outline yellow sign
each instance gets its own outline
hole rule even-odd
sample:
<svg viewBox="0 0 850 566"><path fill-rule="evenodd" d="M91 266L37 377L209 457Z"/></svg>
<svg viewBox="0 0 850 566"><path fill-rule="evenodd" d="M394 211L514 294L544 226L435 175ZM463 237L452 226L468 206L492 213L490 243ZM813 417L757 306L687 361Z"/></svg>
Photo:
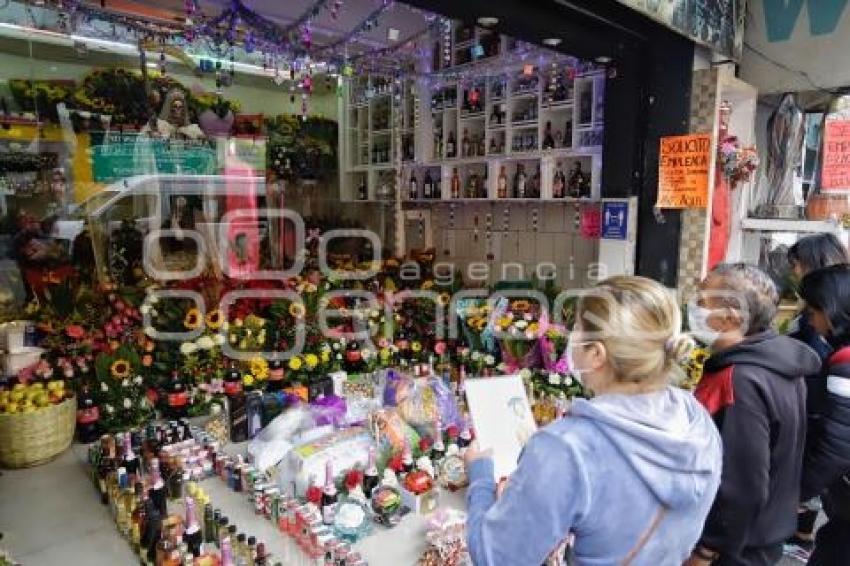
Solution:
<svg viewBox="0 0 850 566"><path fill-rule="evenodd" d="M660 148L657 208L706 208L708 203L709 170L711 159L711 134L694 134L682 136L661 137Z"/></svg>

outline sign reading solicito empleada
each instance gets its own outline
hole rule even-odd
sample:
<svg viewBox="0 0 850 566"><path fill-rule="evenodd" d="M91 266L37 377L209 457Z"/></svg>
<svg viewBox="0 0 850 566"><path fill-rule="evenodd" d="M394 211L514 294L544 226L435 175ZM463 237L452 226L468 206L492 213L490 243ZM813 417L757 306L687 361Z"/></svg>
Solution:
<svg viewBox="0 0 850 566"><path fill-rule="evenodd" d="M711 134L691 134L693 135L662 137L660 144L659 175L659 184L657 208L706 208L708 201L708 190L711 149Z"/></svg>

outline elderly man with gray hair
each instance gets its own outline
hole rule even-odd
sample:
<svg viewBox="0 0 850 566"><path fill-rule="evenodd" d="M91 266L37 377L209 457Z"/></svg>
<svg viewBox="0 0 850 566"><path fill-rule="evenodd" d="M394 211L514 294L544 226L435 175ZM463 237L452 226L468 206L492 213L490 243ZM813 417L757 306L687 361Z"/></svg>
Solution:
<svg viewBox="0 0 850 566"><path fill-rule="evenodd" d="M778 291L770 277L756 267L744 264L723 264L716 267L702 282L696 297L688 304L688 321L694 336L710 348L712 354L705 364L704 376L694 393L711 414L721 434L724 452L721 484L699 542L687 564L693 566L712 564L729 565L772 565L781 559L784 540L795 531L802 458L806 431L805 376L819 370L820 360L816 353L803 343L779 334L771 328L778 306Z"/></svg>

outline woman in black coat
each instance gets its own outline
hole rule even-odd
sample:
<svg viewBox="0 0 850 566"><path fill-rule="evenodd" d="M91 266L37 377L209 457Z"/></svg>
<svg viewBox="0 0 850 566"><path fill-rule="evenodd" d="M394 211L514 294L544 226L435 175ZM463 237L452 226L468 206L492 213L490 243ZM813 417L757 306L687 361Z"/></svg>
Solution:
<svg viewBox="0 0 850 566"><path fill-rule="evenodd" d="M808 564L818 566L850 565L850 264L832 266L812 272L804 277L799 292L806 304L806 313L813 330L828 341L832 351L825 364L822 378L816 382L816 390L809 391L810 407L819 417L810 423L807 435L807 448L804 460L801 498L804 502L820 494L829 520L817 533L814 550Z"/></svg>

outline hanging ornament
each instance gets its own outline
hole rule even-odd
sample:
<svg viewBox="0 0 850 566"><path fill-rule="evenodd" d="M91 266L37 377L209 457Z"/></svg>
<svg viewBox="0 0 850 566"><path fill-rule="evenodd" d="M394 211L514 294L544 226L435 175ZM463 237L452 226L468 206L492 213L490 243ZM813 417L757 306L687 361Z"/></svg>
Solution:
<svg viewBox="0 0 850 566"><path fill-rule="evenodd" d="M244 42L244 49L245 53L250 54L254 52L256 47L256 40L253 32L249 32L246 36Z"/></svg>

